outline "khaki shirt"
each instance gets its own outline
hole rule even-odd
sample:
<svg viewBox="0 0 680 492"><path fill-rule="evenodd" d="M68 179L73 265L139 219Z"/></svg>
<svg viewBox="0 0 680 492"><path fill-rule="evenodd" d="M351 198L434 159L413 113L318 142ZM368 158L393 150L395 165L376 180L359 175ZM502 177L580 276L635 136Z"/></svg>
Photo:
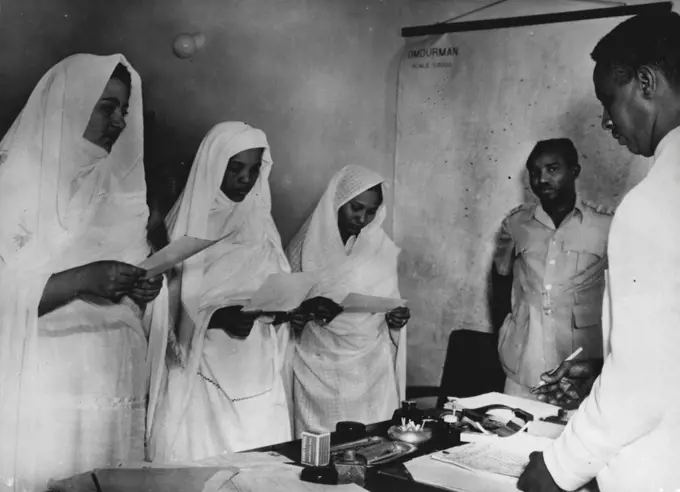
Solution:
<svg viewBox="0 0 680 492"><path fill-rule="evenodd" d="M602 357L602 326L601 321L607 241L613 212L586 202L577 197L575 208L556 229L551 219L538 203L526 204L512 210L504 220L498 239L494 261L497 271L502 275L514 274L512 294L512 313L508 315L501 329L499 340L499 355L507 376L527 388L538 384L542 373L552 369L579 347L584 349L579 358Z"/></svg>

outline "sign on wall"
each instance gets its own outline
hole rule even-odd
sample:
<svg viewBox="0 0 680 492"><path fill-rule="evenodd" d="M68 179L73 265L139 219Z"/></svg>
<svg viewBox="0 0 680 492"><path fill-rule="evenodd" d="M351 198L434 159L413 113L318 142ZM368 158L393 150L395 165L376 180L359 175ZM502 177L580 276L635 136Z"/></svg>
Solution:
<svg viewBox="0 0 680 492"><path fill-rule="evenodd" d="M400 268L403 295L408 299L414 316L409 329L409 384L438 385L450 331L461 329L490 331L489 282L494 239L505 213L531 197L524 170L527 156L537 140L556 137L569 137L577 144L583 169L579 186L583 197L612 207L646 173L647 163L631 156L601 128L601 107L593 92L591 52L598 40L623 19L619 17L595 20L467 32L412 38L404 49L399 73L398 104L398 129L395 176L394 236L403 249Z"/></svg>

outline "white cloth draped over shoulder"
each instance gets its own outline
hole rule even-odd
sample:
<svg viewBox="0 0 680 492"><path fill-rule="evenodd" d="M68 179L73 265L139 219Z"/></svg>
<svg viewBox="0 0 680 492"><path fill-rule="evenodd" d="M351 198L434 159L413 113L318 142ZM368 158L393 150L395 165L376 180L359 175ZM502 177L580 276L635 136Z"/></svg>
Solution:
<svg viewBox="0 0 680 492"><path fill-rule="evenodd" d="M271 213L271 200L268 182L272 161L265 133L243 123L229 122L216 125L203 140L196 157L185 189L166 219L171 240L187 235L207 239L227 238L184 262L180 272L170 284L172 311L177 313L175 322L177 339L168 352L168 372L159 384L158 401L152 396L152 407L156 407L149 446L149 458L157 462L200 459L225 452L234 452L289 440L291 436L288 409L281 375L289 334L288 325L274 326L257 320L249 336L244 340L233 338L221 329L207 330L211 317L221 307L243 304L270 274L290 271ZM232 203L220 189L229 159L238 153L252 148L264 148L260 175L253 188L241 203Z"/></svg>
<svg viewBox="0 0 680 492"><path fill-rule="evenodd" d="M147 347L150 325L142 322L142 311L127 297L119 303L74 301L38 318L38 306L50 275L99 260L116 260L138 265L149 253L146 232L148 215L143 160L143 122L141 80L122 55L100 56L81 54L68 57L48 71L38 83L21 113L0 143L0 375L0 490L21 491L45 490L48 479L61 478L96 467L113 466L143 457L145 398L148 388ZM127 126L109 153L82 138L93 110L117 64L124 64L132 76ZM149 322L153 309L147 307Z"/></svg>
<svg viewBox="0 0 680 492"><path fill-rule="evenodd" d="M333 431L338 421L349 420L371 423L391 418L405 392L406 350L406 328L389 330L383 314L342 313L324 327L309 321L299 336L288 362L293 373L291 398L294 402L295 435L299 437L302 431ZM399 298L397 263L400 250L381 227L387 213L385 205L381 205L373 221L344 245L338 227L338 211L342 205L376 185L381 185L385 189L384 178L364 167L349 165L334 176L314 211L288 246L287 255L294 271L314 272L319 280L308 297L324 296L340 303L350 292L385 297Z"/></svg>

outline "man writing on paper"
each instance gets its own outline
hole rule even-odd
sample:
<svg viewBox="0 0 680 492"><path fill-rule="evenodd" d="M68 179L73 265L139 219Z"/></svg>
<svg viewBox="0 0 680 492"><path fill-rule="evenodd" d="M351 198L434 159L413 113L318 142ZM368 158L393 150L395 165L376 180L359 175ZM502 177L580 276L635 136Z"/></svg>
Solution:
<svg viewBox="0 0 680 492"><path fill-rule="evenodd" d="M596 94L604 108L602 126L633 153L653 158L653 165L646 178L631 191L620 204L612 224L608 250L610 262L608 279L609 295L605 297L604 326L606 356L600 376L563 433L545 453L534 453L517 487L526 492L575 490L596 476L601 492L668 492L680 489L680 296L680 222L673 215L680 207L680 14L668 13L630 18L615 28L597 44L592 56L596 64L593 76Z"/></svg>
<svg viewBox="0 0 680 492"><path fill-rule="evenodd" d="M583 347L582 358L602 357L601 311L606 261L606 243L612 214L579 198L575 184L580 172L577 150L570 139L561 138L537 142L526 163L531 188L541 203L524 204L510 212L503 222L498 239L494 262L496 283L500 286L502 301L510 300L510 277L512 272L512 313L507 316L500 331L499 355L507 377L504 393L532 399L531 388L539 384L541 374L554 368L577 348Z"/></svg>

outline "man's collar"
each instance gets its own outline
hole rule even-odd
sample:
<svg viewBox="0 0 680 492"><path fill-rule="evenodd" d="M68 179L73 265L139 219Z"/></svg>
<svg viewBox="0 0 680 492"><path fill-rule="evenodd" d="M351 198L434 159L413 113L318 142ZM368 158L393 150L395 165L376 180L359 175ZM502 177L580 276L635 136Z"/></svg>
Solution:
<svg viewBox="0 0 680 492"><path fill-rule="evenodd" d="M533 216L538 221L549 228L556 229L553 221L543 208L541 202L537 201ZM563 222L572 217L577 218L581 222L583 221L584 211L584 205L579 193L576 193L576 196L574 208L565 218Z"/></svg>

